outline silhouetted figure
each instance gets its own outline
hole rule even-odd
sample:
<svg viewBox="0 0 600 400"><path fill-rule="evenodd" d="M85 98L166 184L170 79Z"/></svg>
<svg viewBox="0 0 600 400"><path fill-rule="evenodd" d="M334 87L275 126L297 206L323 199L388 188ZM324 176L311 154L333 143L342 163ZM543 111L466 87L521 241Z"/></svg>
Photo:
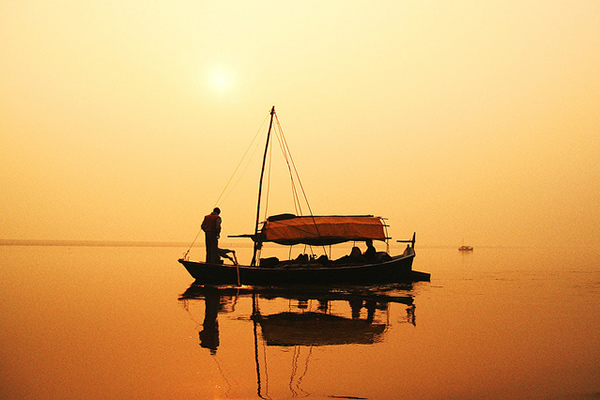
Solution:
<svg viewBox="0 0 600 400"><path fill-rule="evenodd" d="M365 263L366 260L361 251L358 247L354 246L351 250L350 254L342 257L338 259L333 262L334 265L351 264Z"/></svg>
<svg viewBox="0 0 600 400"><path fill-rule="evenodd" d="M350 255L351 258L360 258L362 255L362 253L358 247L354 246L351 250Z"/></svg>
<svg viewBox="0 0 600 400"><path fill-rule="evenodd" d="M220 209L216 207L211 214L205 216L201 227L205 234L206 256L206 263L215 263L215 264L220 262L220 258L218 246L218 241L220 237L221 225Z"/></svg>
<svg viewBox="0 0 600 400"><path fill-rule="evenodd" d="M365 252L364 251L364 256L367 262L372 262L376 261L376 253L377 253L375 248L373 245L373 241L369 238L366 242L367 248Z"/></svg>

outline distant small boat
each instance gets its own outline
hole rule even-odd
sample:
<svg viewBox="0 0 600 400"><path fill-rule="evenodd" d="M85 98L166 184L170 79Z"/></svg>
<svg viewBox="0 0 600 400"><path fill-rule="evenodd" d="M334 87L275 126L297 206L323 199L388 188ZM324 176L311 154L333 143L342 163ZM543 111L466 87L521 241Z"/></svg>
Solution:
<svg viewBox="0 0 600 400"><path fill-rule="evenodd" d="M473 247L471 246L463 245L458 248L459 251L473 251Z"/></svg>

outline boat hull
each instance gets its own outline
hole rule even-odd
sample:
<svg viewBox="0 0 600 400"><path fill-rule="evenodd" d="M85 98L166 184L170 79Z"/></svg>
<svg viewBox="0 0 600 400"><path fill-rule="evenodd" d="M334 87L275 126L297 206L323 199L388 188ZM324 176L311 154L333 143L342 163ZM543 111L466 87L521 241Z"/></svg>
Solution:
<svg viewBox="0 0 600 400"><path fill-rule="evenodd" d="M425 281L430 281L430 274L411 270L414 254L410 255L393 257L390 261L372 264L324 266L317 265L291 266L287 268L275 268L215 264L179 259L179 261L199 284L224 285L239 284L256 285L303 284L374 283L387 283Z"/></svg>

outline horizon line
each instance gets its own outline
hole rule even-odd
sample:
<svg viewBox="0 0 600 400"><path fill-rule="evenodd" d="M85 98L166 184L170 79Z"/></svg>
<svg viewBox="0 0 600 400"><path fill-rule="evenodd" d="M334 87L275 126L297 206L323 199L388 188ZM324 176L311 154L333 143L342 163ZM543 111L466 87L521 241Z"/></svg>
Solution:
<svg viewBox="0 0 600 400"><path fill-rule="evenodd" d="M0 239L0 246L60 246L103 247L185 247L190 245L188 243L173 241L146 241L124 240L79 240L57 239L43 240L45 239Z"/></svg>
<svg viewBox="0 0 600 400"><path fill-rule="evenodd" d="M203 247L203 243L199 242L190 246L190 242L170 241L127 240L95 240L47 239L0 239L0 246L49 246L98 247L194 247ZM532 245L534 246L520 245L478 245L474 248L484 249L517 248L546 248L546 246ZM444 244L417 244L417 247L433 249L437 248L441 249L454 248L454 245ZM576 247L588 247L586 246L574 246ZM551 248L557 246L547 246ZM226 239L222 242L228 242ZM564 246L568 248L573 246Z"/></svg>

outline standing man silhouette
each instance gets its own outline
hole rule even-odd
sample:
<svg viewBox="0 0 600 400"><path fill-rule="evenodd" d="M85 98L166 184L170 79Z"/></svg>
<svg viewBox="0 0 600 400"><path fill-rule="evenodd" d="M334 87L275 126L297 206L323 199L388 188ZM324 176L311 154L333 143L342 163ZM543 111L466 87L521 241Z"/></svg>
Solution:
<svg viewBox="0 0 600 400"><path fill-rule="evenodd" d="M218 248L218 241L220 237L221 225L220 209L216 207L211 214L205 216L201 228L205 233L206 255L206 263L220 263L220 258Z"/></svg>

